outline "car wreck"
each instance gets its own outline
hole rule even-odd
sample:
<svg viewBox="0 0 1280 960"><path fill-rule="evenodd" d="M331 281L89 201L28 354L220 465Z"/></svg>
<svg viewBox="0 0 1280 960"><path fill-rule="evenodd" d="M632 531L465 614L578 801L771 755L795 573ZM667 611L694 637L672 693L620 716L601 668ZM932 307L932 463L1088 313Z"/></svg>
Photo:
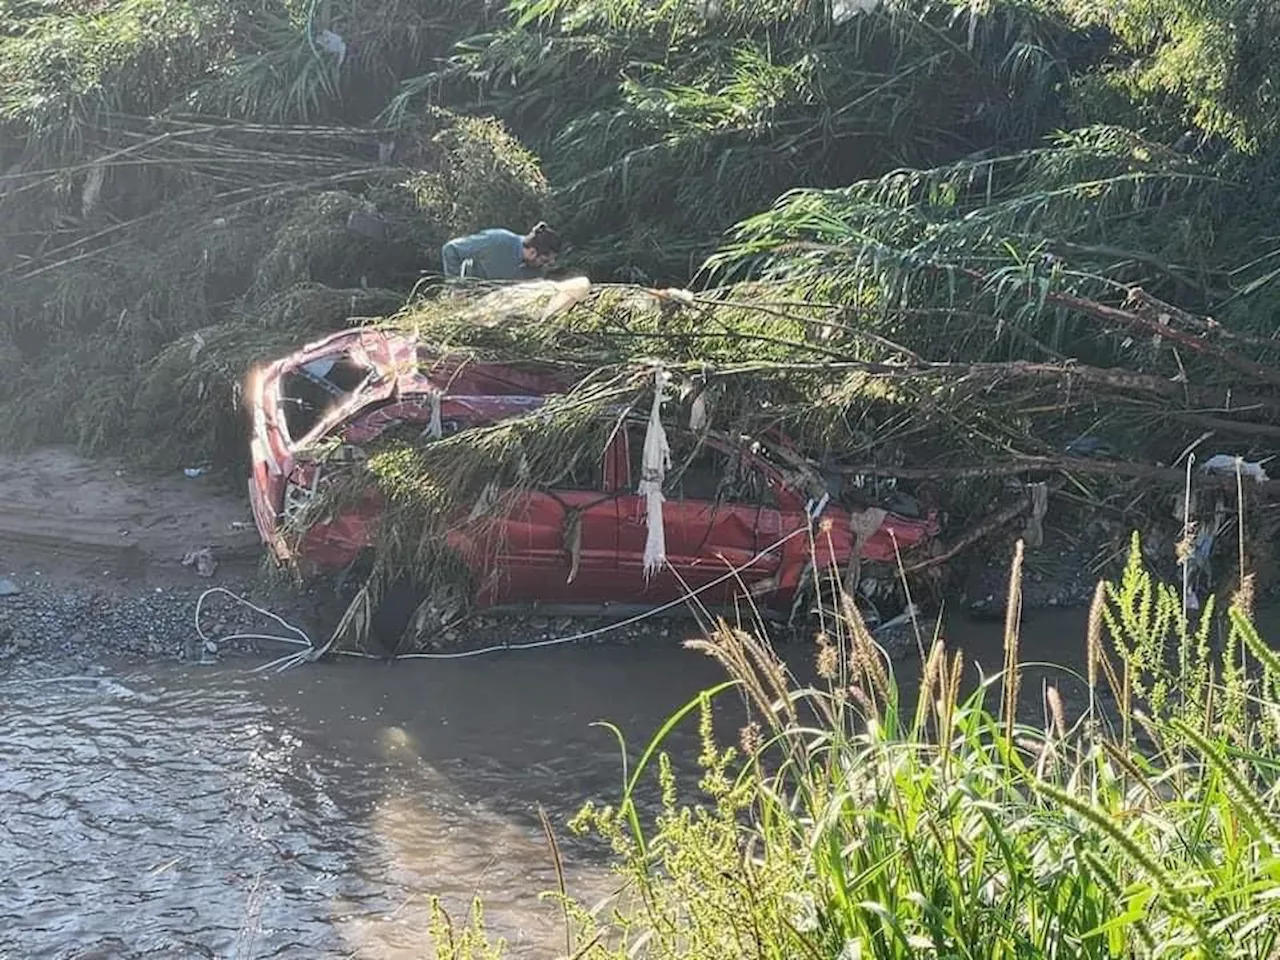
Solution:
<svg viewBox="0 0 1280 960"><path fill-rule="evenodd" d="M601 447L565 463L556 475L536 476L510 497L493 490L449 522L447 542L469 574L455 597L424 597L402 582L394 599L403 608L409 590L414 608L448 609L447 620L471 609L539 605L589 609L660 606L694 594L703 607L723 606L748 596L759 609L792 617L815 573L836 572L850 587L849 570L855 570L857 591L874 613L876 594L891 586L901 557L928 548L940 529L936 512L910 517L873 508L858 510L838 502L782 434L772 433L768 442L687 426L665 428L670 463L661 488L662 563L654 567L649 529L655 521L641 483L647 426L643 411L609 411L610 428ZM246 395L252 419L250 495L257 530L276 561L309 578L349 571L377 547L384 504L375 490L318 515L312 506L334 478L361 468L367 449L394 430L428 443L530 414L574 386L575 375L550 365L490 362L438 349L406 331L365 327L339 332L276 361L252 376ZM423 620L401 613L394 630L424 630Z"/></svg>

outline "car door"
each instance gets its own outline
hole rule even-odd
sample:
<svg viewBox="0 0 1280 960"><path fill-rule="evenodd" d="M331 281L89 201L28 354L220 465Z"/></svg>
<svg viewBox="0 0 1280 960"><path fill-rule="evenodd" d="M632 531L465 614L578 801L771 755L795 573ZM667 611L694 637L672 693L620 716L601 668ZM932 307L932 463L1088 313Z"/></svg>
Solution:
<svg viewBox="0 0 1280 960"><path fill-rule="evenodd" d="M643 558L647 532L647 510L645 501L635 491L640 472L645 426L631 423L627 431L630 470L628 492L619 498L618 568L620 578L629 585L630 598L661 602L681 596L687 590L703 589L698 598L704 603L723 603L776 574L782 553L776 550L757 555L776 540L782 524L776 479L744 450L729 448L687 431L669 431L672 465L665 480L663 514L667 564L646 584L643 574Z"/></svg>
<svg viewBox="0 0 1280 960"><path fill-rule="evenodd" d="M545 488L531 489L521 494L494 531L497 555L495 597L498 602L529 602L534 601L582 603L607 599L617 580L618 515L616 499L605 483L610 452L598 449L573 456L559 476L552 478Z"/></svg>

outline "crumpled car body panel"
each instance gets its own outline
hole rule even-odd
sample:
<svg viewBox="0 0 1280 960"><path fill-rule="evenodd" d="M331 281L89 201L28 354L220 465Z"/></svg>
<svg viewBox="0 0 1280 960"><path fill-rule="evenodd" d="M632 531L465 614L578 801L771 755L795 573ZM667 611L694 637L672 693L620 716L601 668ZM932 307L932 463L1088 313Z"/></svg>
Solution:
<svg viewBox="0 0 1280 960"><path fill-rule="evenodd" d="M707 492L722 480L708 472L701 492L691 478L663 504L667 563L650 579L642 571L646 534L646 501L635 492L645 424L636 422L616 431L589 489L528 490L505 498L501 515L473 523L462 518L447 538L473 574L477 606L513 603L668 603L696 588L703 603L727 602L746 590L769 606L789 602L808 570L847 566L854 557L859 514L829 505L811 537L808 531L810 499L773 461L721 440L700 438L706 456L734 464L756 496L734 500ZM554 375L434 354L408 336L367 329L344 331L307 346L251 377L247 392L253 418L251 500L259 534L278 562L295 564L304 575L341 570L373 545L382 506L375 494L311 525L294 545L282 534L288 517L314 494L321 467L300 453L319 441L338 442L343 450L357 450L395 426L428 427L434 414L446 432L520 415L571 386ZM933 540L939 531L936 514L919 519L887 514L856 552L861 561L895 565L899 556ZM297 392L315 380L360 381L353 390L335 389L329 407L302 419L290 412ZM568 549L566 532L572 516L578 517L574 548Z"/></svg>

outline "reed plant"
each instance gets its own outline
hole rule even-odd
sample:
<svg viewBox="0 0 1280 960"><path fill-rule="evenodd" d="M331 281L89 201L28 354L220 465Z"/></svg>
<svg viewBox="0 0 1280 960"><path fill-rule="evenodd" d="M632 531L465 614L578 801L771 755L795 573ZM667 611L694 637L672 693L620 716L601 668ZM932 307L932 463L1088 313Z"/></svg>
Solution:
<svg viewBox="0 0 1280 960"><path fill-rule="evenodd" d="M1276 793L1280 660L1253 628L1247 578L1221 615L1210 605L1189 618L1179 588L1158 582L1144 569L1138 539L1120 578L1098 584L1087 630L1087 699L1067 704L1057 686L1046 686L1038 704L1021 695L1021 543L1013 560L1003 669L967 683L963 655L934 636L913 703L850 601L833 592L840 614L828 618L814 645L820 684L802 685L760 636L721 623L694 646L723 664L729 678L675 713L631 769L616 804L586 807L572 825L610 841L620 885L616 898L590 911L559 893L566 920L565 956L577 958L1048 958L1274 958L1280 948L1280 878L1275 857L1280 825ZM663 743L671 728L692 714L699 718L702 744L697 797L684 793ZM712 728L712 701L732 690L744 698L752 716L733 746L722 743ZM476 913L467 936L437 939L437 954L453 958L494 955ZM637 787L656 777L662 792L656 812L637 802Z"/></svg>

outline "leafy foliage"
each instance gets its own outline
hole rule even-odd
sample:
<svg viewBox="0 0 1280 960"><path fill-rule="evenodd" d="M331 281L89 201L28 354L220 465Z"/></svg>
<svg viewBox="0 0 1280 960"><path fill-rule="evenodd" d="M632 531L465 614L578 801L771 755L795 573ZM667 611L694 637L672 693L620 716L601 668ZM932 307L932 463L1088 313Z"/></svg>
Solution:
<svg viewBox="0 0 1280 960"><path fill-rule="evenodd" d="M1142 567L1136 541L1130 563L1119 582L1099 584L1089 627L1089 699L1081 715L1069 715L1057 686L1046 688L1042 727L1019 715L1019 621L1015 599L1007 624L1005 670L963 693L963 656L934 639L915 706L911 706L850 602L816 642L817 669L827 688L801 687L765 642L722 623L707 640L690 642L722 663L731 678L675 714L629 773L615 804L586 807L573 826L610 840L622 893L593 911L573 903L565 912L576 955L588 958L703 958L738 957L911 958L926 955L992 958L1216 957L1266 960L1278 946L1273 848L1280 835L1275 759L1280 733L1273 725L1280 665L1238 601L1223 622L1207 610L1196 624L1185 617L1178 590L1154 582ZM682 794L662 749L665 732L694 712L700 717L702 779L695 799ZM734 748L713 736L711 699L736 686L754 715ZM651 819L636 790L650 778L661 786L661 803ZM1221 661L1212 653L1208 637L1220 621L1228 639ZM1019 592L1021 545L1014 557L1011 596ZM446 949L443 956L464 960L473 954Z"/></svg>
<svg viewBox="0 0 1280 960"><path fill-rule="evenodd" d="M234 461L244 455L236 402L247 367L352 317L393 313L463 217L500 208L534 218L542 211L546 188L533 158L496 124L435 111L396 130L265 126L219 122L157 121L151 131L125 125L134 143L124 156L68 174L37 171L16 178L20 188L0 199L0 212L9 213L11 258L1 275L8 295L0 306L0 327L8 335L15 372L0 387L4 439L13 442L71 440L90 450L122 447L165 463L209 457ZM397 166L369 161L388 137L395 145ZM467 189L463 203L451 193L455 185Z"/></svg>
<svg viewBox="0 0 1280 960"><path fill-rule="evenodd" d="M90 146L114 115L151 115L171 107L173 100L205 78L226 52L238 18L234 9L210 4L169 3L164 0L131 0L103 5L54 5L8 0L0 8L0 119L9 134L22 133L4 152L9 163L18 151L49 166L49 160L71 157Z"/></svg>
<svg viewBox="0 0 1280 960"><path fill-rule="evenodd" d="M476 0L449 0L424 4L415 0L384 0L375 4L338 0L265 0L247 16L237 33L238 42L233 54L197 93L196 101L203 112L275 123L321 122L365 122L380 112L402 78L451 53L455 40L481 27L488 16L487 5Z"/></svg>
<svg viewBox="0 0 1280 960"><path fill-rule="evenodd" d="M1271 262L1274 251L1236 270L1219 258L1239 251L1214 244L1215 225L1230 229L1227 211L1244 200L1241 189L1193 160L1123 129L1102 126L1061 135L1046 146L1000 157L967 160L928 170L903 170L836 190L792 190L768 210L737 225L727 246L708 263L717 276L745 270L802 282L825 300L849 299L875 308L890 335L936 358L1077 358L1136 367L1160 360L1150 343L1122 340L1100 350L1098 317L1086 315L1059 294L1119 303L1135 286L1196 311L1222 311L1237 331L1269 335ZM934 307L937 323L920 322L916 305Z"/></svg>
<svg viewBox="0 0 1280 960"><path fill-rule="evenodd" d="M598 276L668 281L685 277L723 229L795 184L835 185L906 163L927 165L977 150L1005 150L1026 145L1063 118L1057 89L1066 76L1063 29L1030 3L971 4L937 0L884 4L713 3L689 0L655 6L632 0L515 0L510 27L468 41L450 69L409 82L394 109L402 109L421 93L470 81L479 91L478 109L496 111L541 153L557 190L559 218L582 241L581 260Z"/></svg>
<svg viewBox="0 0 1280 960"><path fill-rule="evenodd" d="M1223 0L1217 3L1200 0L1123 0L1102 4L1079 0L1059 0L1070 17L1081 26L1104 25L1122 41L1115 67L1099 77L1134 101L1158 102L1163 94L1183 119L1207 133L1229 139L1241 148L1253 150L1280 132L1280 91L1275 83L1274 64L1280 53L1280 10L1269 0Z"/></svg>

